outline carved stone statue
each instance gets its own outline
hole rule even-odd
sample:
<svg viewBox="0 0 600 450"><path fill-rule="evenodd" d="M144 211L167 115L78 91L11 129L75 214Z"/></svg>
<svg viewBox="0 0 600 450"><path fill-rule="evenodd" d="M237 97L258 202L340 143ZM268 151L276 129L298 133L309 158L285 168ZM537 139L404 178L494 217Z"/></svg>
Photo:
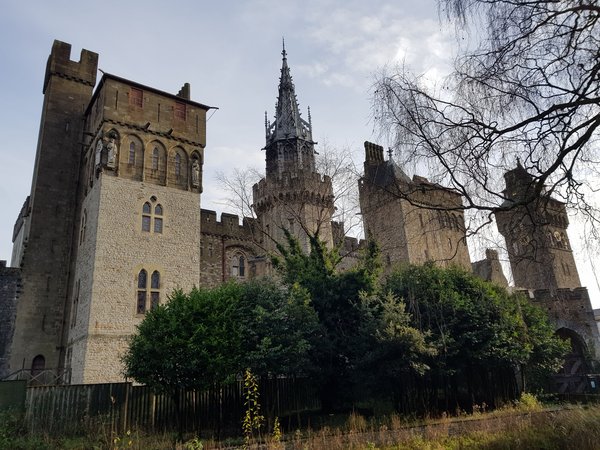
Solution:
<svg viewBox="0 0 600 450"><path fill-rule="evenodd" d="M112 135L109 139L109 141L106 146L107 148L108 155L107 160L107 167L113 168L115 167L117 154L118 153L117 146L115 142L115 139Z"/></svg>
<svg viewBox="0 0 600 450"><path fill-rule="evenodd" d="M95 167L98 167L101 163L102 149L103 151L104 145L103 139L102 137L98 139L95 150Z"/></svg>
<svg viewBox="0 0 600 450"><path fill-rule="evenodd" d="M199 188L200 176L200 167L199 163L197 159L194 159L192 165L192 186L197 188L198 186Z"/></svg>

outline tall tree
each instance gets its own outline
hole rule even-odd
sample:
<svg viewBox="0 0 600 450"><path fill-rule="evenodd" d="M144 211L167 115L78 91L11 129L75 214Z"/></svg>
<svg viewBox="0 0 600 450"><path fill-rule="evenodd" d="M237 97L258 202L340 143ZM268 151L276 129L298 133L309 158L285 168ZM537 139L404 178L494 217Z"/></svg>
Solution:
<svg viewBox="0 0 600 450"><path fill-rule="evenodd" d="M534 374L538 377L551 375L561 367L568 344L555 335L544 312L519 295L509 293L504 289L457 268L444 269L428 264L422 266L408 266L392 274L385 284L385 288L406 302L413 319L413 326L429 333L438 350L437 356L428 360L431 370L427 375L428 382L422 388L421 394L430 396L428 401L433 405L440 392L445 392L446 408L456 402L463 408L484 402L491 406L511 398L517 394L515 371L520 369L525 375Z"/></svg>
<svg viewBox="0 0 600 450"><path fill-rule="evenodd" d="M423 373L427 368L423 362L424 356L431 356L434 351L419 330L411 326L403 304L395 302L395 298L380 294L379 287L381 270L377 245L372 241L366 246L358 264L352 269L341 272L335 269L340 259L335 249L330 250L315 236L310 236L311 253L305 253L295 238L286 230L287 245L279 245L278 249L281 257L274 257L274 265L279 269L285 283L291 286L297 286L307 291L318 316L319 327L313 338L311 355L312 367L311 375L318 385L322 407L326 411L346 406L364 396L363 383L368 382L369 392L389 398L392 392L396 397L398 376L402 374ZM386 392L380 388L395 386ZM382 370L379 376L373 369Z"/></svg>
<svg viewBox="0 0 600 450"><path fill-rule="evenodd" d="M535 0L531 1L493 0L440 0L443 11L462 33L466 25L475 25L473 35L481 38L475 45L467 46L456 60L453 72L441 90L424 88L424 80L405 69L383 74L376 82L374 98L374 113L377 124L392 140L403 164L427 164L434 179L456 189L464 196L466 208L482 212L491 221L491 212L535 202L544 189L570 206L585 212L594 224L600 217L589 196L598 188L600 105L600 4L595 0ZM516 165L518 160L533 177L529 194L520 204L506 202L501 174Z"/></svg>

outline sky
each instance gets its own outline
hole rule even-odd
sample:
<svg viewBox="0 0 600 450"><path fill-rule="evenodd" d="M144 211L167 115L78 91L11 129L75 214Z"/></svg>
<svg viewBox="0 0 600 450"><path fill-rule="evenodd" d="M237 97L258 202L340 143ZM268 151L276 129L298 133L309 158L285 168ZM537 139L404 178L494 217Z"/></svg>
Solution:
<svg viewBox="0 0 600 450"><path fill-rule="evenodd" d="M167 2L129 0L121 1L10 0L3 5L0 17L0 134L2 141L0 148L0 259L10 262L14 221L30 189L43 98L42 87L46 61L54 39L70 43L72 47L71 60L78 60L82 48L99 53L99 69L167 92L176 93L186 81L190 83L192 100L219 108L208 119L201 207L226 212L228 193L221 188L216 174L249 167L264 170L264 113L273 118L281 61L281 45L284 37L290 67L303 117L307 119L307 106L311 109L313 136L320 144L351 153L358 166L362 166L364 140L379 142L371 117L371 97L374 78L383 68L401 64L435 82L446 74L457 47L454 26L441 22L435 1L331 0L289 1L285 0L205 1L178 0ZM575 229L570 234L583 285L589 287L594 307L600 307L600 296L589 258ZM472 245L472 260L482 259L484 251Z"/></svg>

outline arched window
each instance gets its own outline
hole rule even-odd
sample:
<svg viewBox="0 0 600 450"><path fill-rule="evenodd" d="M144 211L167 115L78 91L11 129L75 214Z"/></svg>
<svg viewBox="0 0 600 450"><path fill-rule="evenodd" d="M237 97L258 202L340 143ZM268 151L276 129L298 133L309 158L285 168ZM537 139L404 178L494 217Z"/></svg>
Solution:
<svg viewBox="0 0 600 450"><path fill-rule="evenodd" d="M162 206L159 204L155 206L154 219L154 232L156 233L160 233L161 235L163 228L163 220L162 216L163 214L163 210Z"/></svg>
<svg viewBox="0 0 600 450"><path fill-rule="evenodd" d="M146 270L142 269L138 274L137 285L137 314L144 314L146 310L147 285L147 274Z"/></svg>
<svg viewBox="0 0 600 450"><path fill-rule="evenodd" d="M159 305L160 297L160 274L158 271L154 271L151 276L151 309L155 308Z"/></svg>
<svg viewBox="0 0 600 450"><path fill-rule="evenodd" d="M152 170L158 170L159 166L159 155L160 153L158 147L154 147L152 157Z"/></svg>
<svg viewBox="0 0 600 450"><path fill-rule="evenodd" d="M244 277L245 275L245 260L244 256L240 256L239 259L239 275L240 277Z"/></svg>
<svg viewBox="0 0 600 450"><path fill-rule="evenodd" d="M163 208L161 204L155 204L157 200L154 196L151 198L151 202L145 202L142 209L142 231L149 232L153 230L154 233L162 234L163 230Z"/></svg>
<svg viewBox="0 0 600 450"><path fill-rule="evenodd" d="M150 232L151 222L151 206L149 202L145 202L143 206L142 217L142 231L149 232Z"/></svg>
<svg viewBox="0 0 600 450"><path fill-rule="evenodd" d="M42 355L38 355L33 358L32 362L31 371L31 376L34 377L41 374L45 369L45 357Z"/></svg>
<svg viewBox="0 0 600 450"><path fill-rule="evenodd" d="M128 164L130 165L134 165L135 163L135 157L136 147L134 142L130 142L129 149L129 153Z"/></svg>
<svg viewBox="0 0 600 450"><path fill-rule="evenodd" d="M175 158L175 176L178 178L182 177L181 176L181 155L178 153L176 153Z"/></svg>
<svg viewBox="0 0 600 450"><path fill-rule="evenodd" d="M152 273L148 281L148 273L145 269L141 269L138 275L137 282L137 306L136 310L137 314L144 314L147 310L148 293L149 291L150 306L149 304L150 309L156 308L160 302L160 295L161 283L159 271L155 270Z"/></svg>
<svg viewBox="0 0 600 450"><path fill-rule="evenodd" d="M231 276L240 278L245 277L245 259L243 255L234 255L231 261Z"/></svg>

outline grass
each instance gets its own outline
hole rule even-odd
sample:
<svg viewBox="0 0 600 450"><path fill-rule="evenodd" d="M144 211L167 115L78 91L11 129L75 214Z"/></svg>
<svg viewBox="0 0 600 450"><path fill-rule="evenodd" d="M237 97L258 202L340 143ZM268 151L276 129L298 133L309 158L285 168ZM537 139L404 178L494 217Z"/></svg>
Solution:
<svg viewBox="0 0 600 450"><path fill-rule="evenodd" d="M345 424L334 426L324 425L316 430L309 427L284 434L277 433L260 444L251 444L249 448L272 450L388 450L489 449L570 449L585 450L598 448L600 441L600 406L584 406L544 409L535 398L524 397L518 405L488 413L482 408L473 408L476 412L471 415L461 414L457 417L444 416L417 422L413 419L408 420L396 415L367 418L357 414L346 416ZM133 430L120 435L100 430L91 431L82 437L52 438L43 435L27 436L17 415L0 414L0 449L22 450L89 449L148 449L207 450L241 448L244 442L242 438L219 442L195 439L190 434L186 443L174 445L174 434L147 435Z"/></svg>

